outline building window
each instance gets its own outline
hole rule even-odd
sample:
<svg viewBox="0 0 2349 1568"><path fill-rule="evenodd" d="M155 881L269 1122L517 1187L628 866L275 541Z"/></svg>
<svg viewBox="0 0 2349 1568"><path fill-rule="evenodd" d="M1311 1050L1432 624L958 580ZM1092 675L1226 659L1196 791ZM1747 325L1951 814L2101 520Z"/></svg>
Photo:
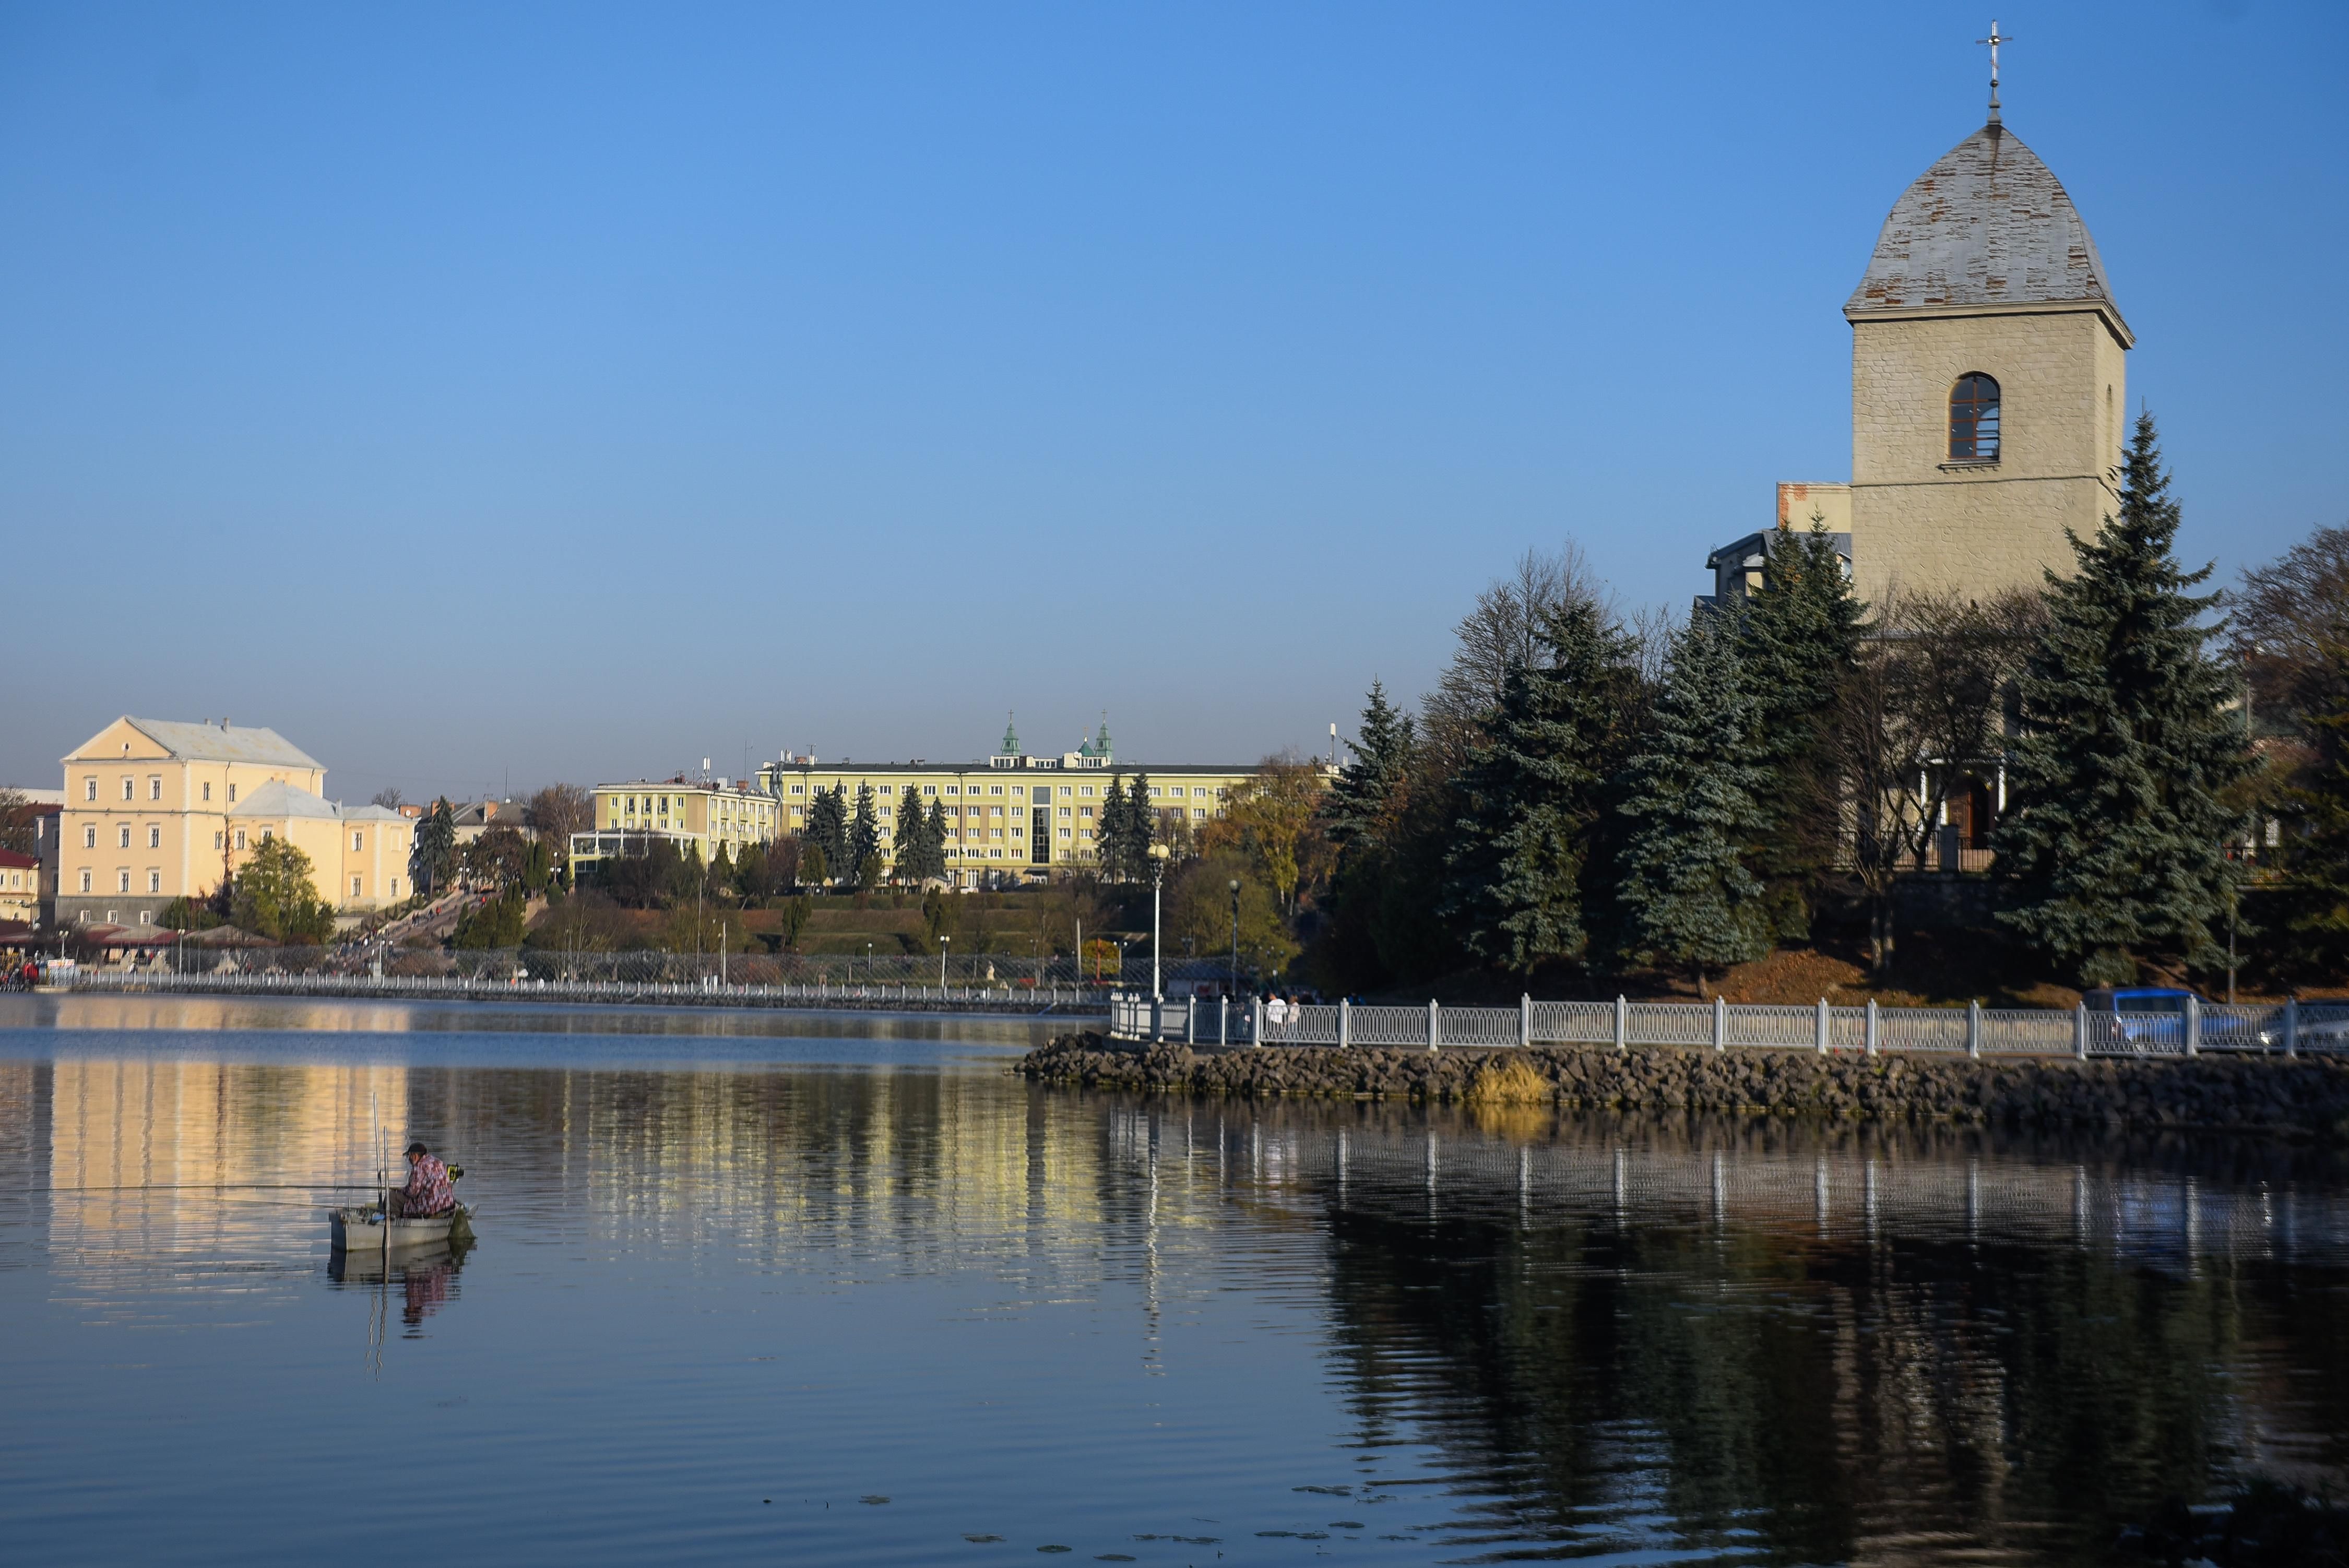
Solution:
<svg viewBox="0 0 2349 1568"><path fill-rule="evenodd" d="M999 796L1004 794L1003 786L998 785L990 787L989 793Z"/></svg>
<svg viewBox="0 0 2349 1568"><path fill-rule="evenodd" d="M1089 786L1081 787L1080 792L1082 797L1091 798L1094 796L1095 792L1094 787Z"/></svg>
<svg viewBox="0 0 2349 1568"><path fill-rule="evenodd" d="M122 779L122 798L126 802L135 799L135 780L129 776Z"/></svg>
<svg viewBox="0 0 2349 1568"><path fill-rule="evenodd" d="M94 825L85 825L83 840L85 849L94 850L97 841L97 830Z"/></svg>
<svg viewBox="0 0 2349 1568"><path fill-rule="evenodd" d="M160 801L162 798L162 779L160 776L150 776L150 799Z"/></svg>
<svg viewBox="0 0 2349 1568"><path fill-rule="evenodd" d="M1094 815L1094 810L1091 805L1079 808L1080 815L1086 819L1092 819Z"/></svg>
<svg viewBox="0 0 2349 1568"><path fill-rule="evenodd" d="M247 840L246 830L235 830L235 841L234 846L236 850L242 851L247 848Z"/></svg>
<svg viewBox="0 0 2349 1568"><path fill-rule="evenodd" d="M143 910L139 913L139 923L144 925L152 923L153 912Z"/></svg>
<svg viewBox="0 0 2349 1568"><path fill-rule="evenodd" d="M2000 455L2000 387L1994 378L1981 373L1969 373L1958 378L1951 393L1949 460L1956 463L1997 462Z"/></svg>
<svg viewBox="0 0 2349 1568"><path fill-rule="evenodd" d="M399 879L396 876L389 878L389 892L391 896L396 899L399 896Z"/></svg>
<svg viewBox="0 0 2349 1568"><path fill-rule="evenodd" d="M84 869L79 872L79 891L86 894L92 892L92 873L89 870Z"/></svg>
<svg viewBox="0 0 2349 1568"><path fill-rule="evenodd" d="M227 799L229 803L234 803L237 799L237 785L233 781L227 785Z"/></svg>
<svg viewBox="0 0 2349 1568"><path fill-rule="evenodd" d="M148 830L148 847L151 849L160 849L160 826L150 825Z"/></svg>
<svg viewBox="0 0 2349 1568"><path fill-rule="evenodd" d="M212 848L217 851L224 848L224 834L221 831L215 830L213 837L213 843Z"/></svg>
<svg viewBox="0 0 2349 1568"><path fill-rule="evenodd" d="M362 851L364 847L363 830L354 830L352 833L352 840L351 848L353 851Z"/></svg>
<svg viewBox="0 0 2349 1568"><path fill-rule="evenodd" d="M127 824L119 827L118 830L119 848L127 849L130 847L130 828Z"/></svg>
<svg viewBox="0 0 2349 1568"><path fill-rule="evenodd" d="M147 892L152 894L160 892L160 871L151 869L147 872L148 883Z"/></svg>
<svg viewBox="0 0 2349 1568"><path fill-rule="evenodd" d="M98 781L95 776L86 778L85 799L93 802L98 799Z"/></svg>
<svg viewBox="0 0 2349 1568"><path fill-rule="evenodd" d="M209 802L212 799L212 788L211 782L207 781L201 786L201 797L203 801Z"/></svg>
<svg viewBox="0 0 2349 1568"><path fill-rule="evenodd" d="M360 876L355 874L351 879L350 896L354 899L359 898L362 893L362 880Z"/></svg>
<svg viewBox="0 0 2349 1568"><path fill-rule="evenodd" d="M130 892L130 873L126 868L118 871L118 892L121 893L127 893Z"/></svg>

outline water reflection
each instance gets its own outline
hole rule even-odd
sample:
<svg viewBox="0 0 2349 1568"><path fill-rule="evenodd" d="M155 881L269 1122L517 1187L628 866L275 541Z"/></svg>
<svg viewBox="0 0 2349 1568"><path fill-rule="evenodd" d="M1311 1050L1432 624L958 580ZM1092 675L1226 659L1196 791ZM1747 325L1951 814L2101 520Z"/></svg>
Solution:
<svg viewBox="0 0 2349 1568"><path fill-rule="evenodd" d="M326 1264L326 1276L336 1287L386 1289L396 1284L401 1292L401 1319L412 1336L427 1319L455 1296L460 1271L472 1243L428 1245L393 1253L388 1257L382 1253L333 1251Z"/></svg>
<svg viewBox="0 0 2349 1568"><path fill-rule="evenodd" d="M31 1442L0 1438L0 1500L34 1544L99 1541L125 1558L170 1551L138 1509L72 1512L88 1477L130 1475L201 1516L205 1445L238 1444L269 1477L278 1554L353 1545L290 1479L409 1442L471 1555L922 1561L1061 1543L1174 1563L1209 1535L1231 1563L1560 1557L2078 1562L2166 1491L2198 1496L2247 1469L2338 1487L2349 1459L2349 1184L2330 1151L2289 1146L1469 1113L1357 1105L1154 1101L1037 1089L949 1045L926 1058L726 1061L682 1067L554 1057L512 1066L475 1035L308 1057L232 1035L209 1057L165 1037L143 1052L96 1033L0 1062L0 1293L17 1328L0 1354ZM460 1160L481 1240L472 1253L329 1256L323 1212L346 1184L371 1185L377 1121ZM658 1488L617 1486L643 1431L662 1433ZM353 1422L354 1381L399 1394ZM499 1512L516 1495L542 1500L526 1522ZM362 1330L377 1371L353 1377Z"/></svg>

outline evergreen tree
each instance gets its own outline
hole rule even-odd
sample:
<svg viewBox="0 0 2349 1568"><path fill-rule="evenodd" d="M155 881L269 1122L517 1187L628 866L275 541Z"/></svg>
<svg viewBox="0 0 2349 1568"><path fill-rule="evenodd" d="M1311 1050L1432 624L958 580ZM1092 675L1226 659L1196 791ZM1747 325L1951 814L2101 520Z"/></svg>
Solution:
<svg viewBox="0 0 2349 1568"><path fill-rule="evenodd" d="M853 874L854 863L849 855L848 821L845 785L841 783L829 789L816 788L812 798L802 835L803 855L812 852L816 858L812 864L802 863L802 879L817 884Z"/></svg>
<svg viewBox="0 0 2349 1568"><path fill-rule="evenodd" d="M1148 851L1157 837L1157 816L1151 800L1147 772L1137 771L1128 788L1121 842L1121 858L1129 876L1136 880L1145 880L1150 876L1151 859Z"/></svg>
<svg viewBox="0 0 2349 1568"><path fill-rule="evenodd" d="M2072 538L2080 570L2069 580L2048 576L2049 623L2026 664L2021 685L2023 727L2008 772L2009 809L1993 839L2001 867L2014 879L2012 904L1999 918L2088 984L2130 984L2144 959L2173 959L2205 967L2223 962L2220 941L2238 873L2223 845L2238 817L2220 797L2251 769L2247 735L2226 674L2204 652L2216 629L2197 624L2218 597L2189 593L2210 571L2182 572L2173 554L2180 509L2169 496L2151 418L2140 416L2126 459L2118 514L2108 517L2093 542Z"/></svg>
<svg viewBox="0 0 2349 1568"><path fill-rule="evenodd" d="M1735 623L1728 615L1700 611L1675 639L1650 730L1627 765L1619 813L1624 820L1617 898L1624 954L1634 961L1687 967L1702 987L1708 970L1760 958L1771 949L1774 934L1763 885L1744 862L1763 819L1755 796L1768 773L1753 757L1754 701L1737 655Z"/></svg>
<svg viewBox="0 0 2349 1568"><path fill-rule="evenodd" d="M846 863L858 885L865 888L876 883L885 865L881 856L876 799L870 782L860 782L854 801L854 815L849 824Z"/></svg>
<svg viewBox="0 0 2349 1568"><path fill-rule="evenodd" d="M411 887L431 898L440 895L455 877L458 862L458 849L452 806L443 796L419 820L411 849L409 870Z"/></svg>
<svg viewBox="0 0 2349 1568"><path fill-rule="evenodd" d="M918 881L917 868L921 851L924 818L916 787L906 785L895 805L890 848L890 880L895 883Z"/></svg>
<svg viewBox="0 0 2349 1568"><path fill-rule="evenodd" d="M1128 802L1122 775L1114 775L1104 794L1096 830L1096 851L1102 874L1112 881L1124 881L1131 873L1124 859Z"/></svg>
<svg viewBox="0 0 2349 1568"><path fill-rule="evenodd" d="M924 873L926 879L944 879L947 874L947 848L948 838L947 820L943 803L934 799L930 803L925 827L925 841L926 856Z"/></svg>
<svg viewBox="0 0 2349 1568"><path fill-rule="evenodd" d="M1404 777L1414 740L1413 718L1390 706L1380 681L1373 679L1350 761L1341 769L1327 793L1322 809L1326 834L1342 853L1351 845L1375 837L1393 794Z"/></svg>
<svg viewBox="0 0 2349 1568"><path fill-rule="evenodd" d="M1851 595L1843 562L1821 524L1804 533L1781 528L1768 558L1762 589L1746 605L1739 625L1739 654L1754 704L1754 758L1768 773L1755 793L1764 821L1747 861L1764 884L1776 932L1794 940L1808 936L1812 905L1837 861L1841 837L1842 792L1837 769L1834 723L1838 699L1865 634L1865 607Z"/></svg>
<svg viewBox="0 0 2349 1568"><path fill-rule="evenodd" d="M2290 792L2300 830L2282 858L2294 874L2289 926L2313 949L2320 961L2337 967L2349 945L2349 698L2334 696L2328 711L2311 712L2304 723L2316 757L2304 783ZM2336 671L2335 690L2349 691L2349 643L2326 642L2322 655Z"/></svg>
<svg viewBox="0 0 2349 1568"><path fill-rule="evenodd" d="M1579 598L1545 611L1537 633L1535 662L1515 665L1506 675L1499 706L1471 747L1458 787L1462 807L1449 856L1444 913L1459 926L1464 945L1485 961L1526 973L1546 959L1581 956L1588 944L1585 873L1593 827L1601 814L1603 784L1619 754L1621 728L1638 682L1633 646L1592 602Z"/></svg>

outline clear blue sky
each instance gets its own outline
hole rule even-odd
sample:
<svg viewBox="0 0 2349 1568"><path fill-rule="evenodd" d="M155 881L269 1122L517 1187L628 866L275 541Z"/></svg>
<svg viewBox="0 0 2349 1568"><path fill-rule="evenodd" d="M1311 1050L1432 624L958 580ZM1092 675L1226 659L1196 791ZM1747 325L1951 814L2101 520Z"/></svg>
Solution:
<svg viewBox="0 0 2349 1568"><path fill-rule="evenodd" d="M1475 591L1526 547L1576 540L1629 602L1686 603L1707 550L1767 521L1775 480L1848 477L1848 330L1837 314L1896 196L1982 119L1986 6L1348 5L0 6L0 508L9 555L0 779L56 788L59 756L119 712L271 724L328 764L330 793L457 791L647 774L812 747L825 758L978 757L1014 707L1031 748L1061 749L1107 710L1125 756L1247 760L1350 722L1372 674L1415 695ZM2349 350L2349 6L2245 2L2005 8L2007 121L2064 179L2095 235L2139 344L2130 378L2164 423L2194 554L2232 573L2348 514L2338 384Z"/></svg>

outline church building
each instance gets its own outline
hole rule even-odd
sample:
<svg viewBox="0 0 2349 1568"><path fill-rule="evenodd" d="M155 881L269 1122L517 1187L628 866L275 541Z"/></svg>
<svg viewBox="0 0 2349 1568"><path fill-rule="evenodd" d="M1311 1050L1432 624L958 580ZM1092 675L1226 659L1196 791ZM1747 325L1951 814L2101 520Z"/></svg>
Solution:
<svg viewBox="0 0 2349 1568"><path fill-rule="evenodd" d="M1741 596L1757 584L1779 530L1825 526L1850 563L1857 595L1878 608L1898 593L1956 593L1972 599L2043 585L2044 569L2068 574L2075 562L2064 531L2090 539L2117 502L2116 473L2127 436L2126 353L2134 345L2085 223L2054 172L2001 121L1994 74L1988 122L1937 160L1901 194L1884 223L1864 275L1843 308L1853 333L1851 482L1779 484L1776 527L1726 545L1708 558L1718 596Z"/></svg>

